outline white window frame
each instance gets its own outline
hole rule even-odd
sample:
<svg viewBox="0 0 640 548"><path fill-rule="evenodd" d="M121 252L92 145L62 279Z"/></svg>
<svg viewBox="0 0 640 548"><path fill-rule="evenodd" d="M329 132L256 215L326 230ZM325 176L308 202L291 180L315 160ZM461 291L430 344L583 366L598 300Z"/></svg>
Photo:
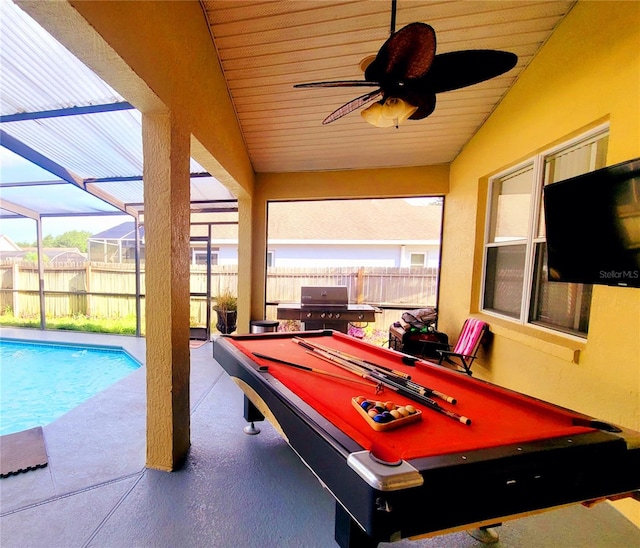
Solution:
<svg viewBox="0 0 640 548"><path fill-rule="evenodd" d="M409 267L414 266L416 267L420 266L424 267L427 265L428 259L428 253L426 252L410 252L409 255ZM413 256L415 255L421 255L423 260L421 265L413 264Z"/></svg>
<svg viewBox="0 0 640 548"><path fill-rule="evenodd" d="M204 250L199 248L192 248L192 265L206 265L207 261L206 262L207 256L207 252L206 247ZM203 257L205 258L204 262L198 262L199 257Z"/></svg>
<svg viewBox="0 0 640 548"><path fill-rule="evenodd" d="M206 260L202 263L197 263L197 257L206 257L207 253L206 248L199 248L191 247L191 259L190 263L195 266L196 265L206 265ZM219 263L219 250L211 250L211 265L216 267Z"/></svg>
<svg viewBox="0 0 640 548"><path fill-rule="evenodd" d="M479 309L485 314L501 318L519 325L523 325L556 334L565 335L582 341L586 335L572 335L563 330L539 325L530 321L531 302L532 294L534 290L533 283L535 264L535 252L536 244L545 242L547 238L538 236L538 229L542 208L541 203L543 194L545 161L549 157L565 149L590 140L596 140L609 134L609 123L598 126L574 138L541 152L522 162L496 174L489 179L485 217L485 230L483 244L483 255ZM525 169L528 165L533 167L532 178L531 200L527 230L527 236L525 240L519 239L511 243L504 243L489 242L490 236L493 206L494 183L519 170ZM525 244L525 260L523 274L523 288L519 319L484 307L488 249L492 247L502 247L510 245L522 245ZM596 169L592 163L590 170Z"/></svg>

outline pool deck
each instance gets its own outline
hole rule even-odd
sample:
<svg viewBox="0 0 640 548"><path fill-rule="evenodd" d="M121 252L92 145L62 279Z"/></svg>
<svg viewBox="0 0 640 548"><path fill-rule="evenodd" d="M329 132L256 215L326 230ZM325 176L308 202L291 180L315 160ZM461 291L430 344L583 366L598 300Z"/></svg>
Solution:
<svg viewBox="0 0 640 548"><path fill-rule="evenodd" d="M243 434L243 395L211 356L212 342L191 350L191 448L184 468L171 474L145 468L145 370L144 366L44 428L49 463L47 467L0 480L0 547L5 548L130 547L331 548L337 545L333 539L334 500L269 424L260 424L262 431L257 437ZM602 548L640 546L640 530L606 502L590 509L574 506L505 523L500 529L500 541L495 547L531 548L556 546ZM13 339L92 344L121 347L144 364L145 340L133 337L1 328L0 336ZM476 548L484 546L463 531L433 538L379 545L400 548Z"/></svg>

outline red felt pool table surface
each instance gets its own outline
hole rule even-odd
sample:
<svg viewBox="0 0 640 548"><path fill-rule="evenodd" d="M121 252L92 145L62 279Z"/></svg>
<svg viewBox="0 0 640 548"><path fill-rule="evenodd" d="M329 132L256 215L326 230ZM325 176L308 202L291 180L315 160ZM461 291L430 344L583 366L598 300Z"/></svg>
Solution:
<svg viewBox="0 0 640 548"><path fill-rule="evenodd" d="M268 366L268 372L349 437L381 459L391 461L465 452L593 432L585 416L423 361L418 361L414 367L402 363L402 354L368 344L338 332L325 332L325 334L312 336L307 333L296 333L289 337L232 338L232 344L260 366ZM381 394L375 394L375 388L297 369L254 356L257 353L356 379L358 377L309 353L306 349L293 341L294 336L303 338L378 364L408 373L413 381L456 398L457 404L453 405L441 400L435 400L440 406L470 418L473 423L466 425L386 388ZM360 395L372 400L391 401L400 405L411 404L422 411L422 419L397 429L379 432L373 430L352 404L352 398Z"/></svg>

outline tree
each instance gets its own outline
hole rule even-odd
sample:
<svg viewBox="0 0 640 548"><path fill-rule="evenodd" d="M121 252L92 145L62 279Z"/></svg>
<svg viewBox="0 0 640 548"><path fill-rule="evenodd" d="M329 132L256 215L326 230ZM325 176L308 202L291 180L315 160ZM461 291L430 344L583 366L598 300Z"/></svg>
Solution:
<svg viewBox="0 0 640 548"><path fill-rule="evenodd" d="M37 263L38 261L38 256L36 252L29 252L24 255L23 258L24 261L29 262ZM49 257L45 256L43 258L43 262L45 263L49 263L50 261Z"/></svg>
<svg viewBox="0 0 640 548"><path fill-rule="evenodd" d="M81 252L86 254L87 248L87 240L91 237L92 233L88 231L71 230L63 233L57 236L49 235L44 236L42 241L45 248L66 247L76 248ZM21 242L17 244L22 248L27 247L36 247L38 242L29 243Z"/></svg>
<svg viewBox="0 0 640 548"><path fill-rule="evenodd" d="M88 231L73 230L63 233L55 238L55 244L51 247L71 247L79 249L79 251L83 253L87 251L87 240L91 237L92 233Z"/></svg>
<svg viewBox="0 0 640 548"><path fill-rule="evenodd" d="M42 242L43 247L47 248L54 247L60 247L56 245L56 238L51 235L47 235L43 237Z"/></svg>

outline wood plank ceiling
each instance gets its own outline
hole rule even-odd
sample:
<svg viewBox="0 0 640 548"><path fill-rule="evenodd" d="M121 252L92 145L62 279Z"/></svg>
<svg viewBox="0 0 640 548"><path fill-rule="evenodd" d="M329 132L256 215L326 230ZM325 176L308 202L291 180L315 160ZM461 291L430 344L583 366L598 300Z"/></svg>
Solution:
<svg viewBox="0 0 640 548"><path fill-rule="evenodd" d="M399 128L376 128L366 123L357 111L324 127L321 120L343 104L371 88L335 88L293 89L295 83L345 79L364 79L358 64L367 56L376 54L390 33L391 0L336 0L238 1L201 0L255 172L288 172L393 167L450 163L480 127L573 5L574 1L457 1L398 0L396 30L414 21L429 23L436 31L438 53L469 49L495 49L513 52L519 57L517 66L506 74L483 83L438 95L436 111L427 119L407 122Z"/></svg>

